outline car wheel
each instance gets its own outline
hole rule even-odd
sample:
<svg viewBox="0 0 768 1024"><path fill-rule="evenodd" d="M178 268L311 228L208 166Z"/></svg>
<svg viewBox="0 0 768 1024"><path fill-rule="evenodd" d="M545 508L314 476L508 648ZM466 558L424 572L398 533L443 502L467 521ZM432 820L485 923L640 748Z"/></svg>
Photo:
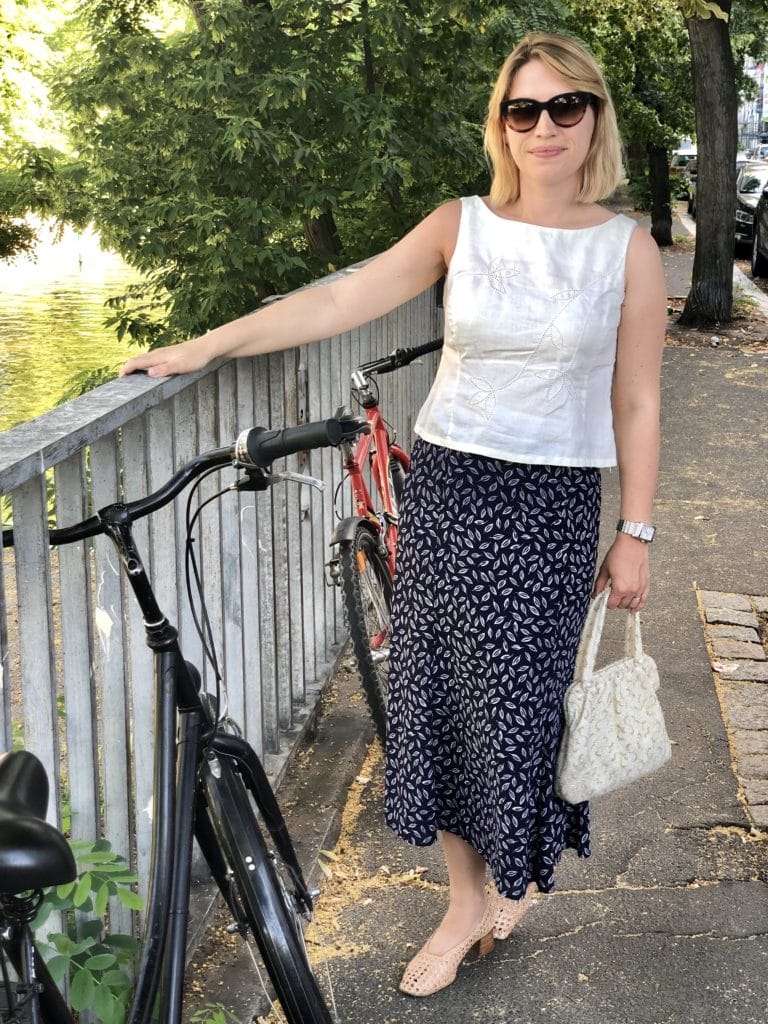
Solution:
<svg viewBox="0 0 768 1024"><path fill-rule="evenodd" d="M759 244L759 227L756 222L753 229L751 267L752 277L755 278L768 276L768 259L760 253Z"/></svg>

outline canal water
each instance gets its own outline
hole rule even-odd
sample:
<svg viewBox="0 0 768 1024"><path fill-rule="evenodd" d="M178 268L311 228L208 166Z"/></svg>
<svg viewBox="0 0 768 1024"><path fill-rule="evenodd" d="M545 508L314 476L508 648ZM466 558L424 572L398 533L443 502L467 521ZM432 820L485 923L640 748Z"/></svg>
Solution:
<svg viewBox="0 0 768 1024"><path fill-rule="evenodd" d="M0 431L39 415L53 407L66 388L71 377L83 371L107 367L115 370L137 348L117 341L114 329L105 327L104 322L109 313L104 304L108 298L121 294L127 285L139 281L138 275L113 253L103 252L93 231L77 233L68 228L58 242L51 230L43 228L35 259L21 259L12 264L0 262Z"/></svg>

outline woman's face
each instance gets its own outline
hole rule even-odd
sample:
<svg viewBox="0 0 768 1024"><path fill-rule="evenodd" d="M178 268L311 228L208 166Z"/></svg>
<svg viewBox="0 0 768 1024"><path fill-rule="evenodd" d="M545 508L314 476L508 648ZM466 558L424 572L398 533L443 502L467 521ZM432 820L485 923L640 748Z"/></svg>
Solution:
<svg viewBox="0 0 768 1024"><path fill-rule="evenodd" d="M581 169L588 154L595 125L595 111L590 104L581 122L571 127L561 127L554 123L547 110L542 110L535 126L527 132L518 132L505 125L504 132L508 149L519 171L522 190L526 183L549 187L570 183L578 190L581 180ZM554 73L539 60L531 60L516 72L508 95L509 99L530 99L543 102L561 94L575 91L573 84Z"/></svg>

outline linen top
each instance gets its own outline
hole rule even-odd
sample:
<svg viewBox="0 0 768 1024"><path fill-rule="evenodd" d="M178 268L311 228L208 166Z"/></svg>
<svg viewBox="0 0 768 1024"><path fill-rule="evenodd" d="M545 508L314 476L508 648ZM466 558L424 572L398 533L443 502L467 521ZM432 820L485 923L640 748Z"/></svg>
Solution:
<svg viewBox="0 0 768 1024"><path fill-rule="evenodd" d="M463 198L456 247L446 276L444 349L434 382L413 430L426 441L453 449L514 462L587 467L616 466L616 452L611 409L611 394L618 328L625 288L625 264L628 242L636 224L632 219L620 214L599 225L577 229L544 227L498 217L478 196Z"/></svg>

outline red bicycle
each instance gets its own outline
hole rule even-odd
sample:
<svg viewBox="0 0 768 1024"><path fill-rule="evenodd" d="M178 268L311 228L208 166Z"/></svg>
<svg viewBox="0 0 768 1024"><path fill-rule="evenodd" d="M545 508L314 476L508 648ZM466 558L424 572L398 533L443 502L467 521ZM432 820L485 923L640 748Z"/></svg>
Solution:
<svg viewBox="0 0 768 1024"><path fill-rule="evenodd" d="M340 443L347 477L351 484L354 514L341 520L330 539L333 555L328 564L331 581L342 588L344 613L367 704L381 742L385 739L390 632L390 616L400 503L410 462L409 455L396 442L396 434L381 414L375 376L393 371L408 365L418 358L443 347L441 338L421 346L396 350L387 356L359 366L351 375L353 395L368 420L370 433L361 435L355 444L344 442ZM379 508L374 502L371 489L378 494ZM344 409L337 412L337 417L352 414ZM372 488L366 482L367 470L372 481Z"/></svg>

